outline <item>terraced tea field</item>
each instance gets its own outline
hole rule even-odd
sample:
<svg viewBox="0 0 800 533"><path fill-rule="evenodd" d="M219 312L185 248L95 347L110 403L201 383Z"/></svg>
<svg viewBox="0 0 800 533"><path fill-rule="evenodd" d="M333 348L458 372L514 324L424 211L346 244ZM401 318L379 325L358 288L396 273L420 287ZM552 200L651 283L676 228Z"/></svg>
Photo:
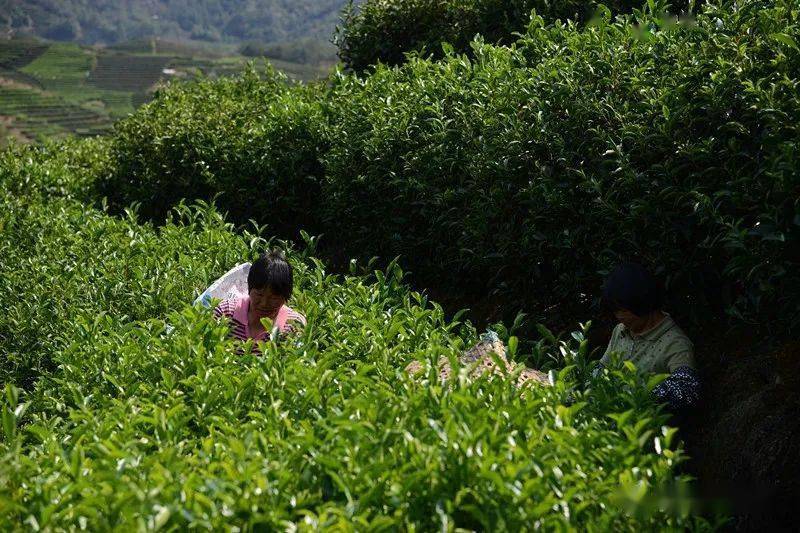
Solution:
<svg viewBox="0 0 800 533"><path fill-rule="evenodd" d="M21 67L16 71L39 83L36 87L65 99L70 104L88 106L94 111L99 111L107 115L112 119L123 117L134 110L131 91L110 91L91 83L90 76L97 67L98 56L96 51L69 44L60 44L52 46L38 56L30 63Z"/></svg>
<svg viewBox="0 0 800 533"><path fill-rule="evenodd" d="M45 136L61 136L71 133L82 136L102 134L108 132L111 123L109 115L72 104L60 97L40 91L16 86L0 86L0 115L13 117L13 121L9 123L9 128L21 133L25 138L35 140Z"/></svg>
<svg viewBox="0 0 800 533"><path fill-rule="evenodd" d="M0 145L6 144L11 137L24 141L36 141L49 136L61 137L72 134L80 136L103 134L109 131L116 120L126 116L150 99L152 92L159 84L175 79L190 79L200 75L214 78L235 75L243 70L249 60L241 56L220 56L203 51L194 56L190 47L154 47L149 51L136 48L130 50L88 47L65 43L51 44L24 40L0 41ZM328 68L275 61L274 66L294 79L305 81L322 77Z"/></svg>
<svg viewBox="0 0 800 533"><path fill-rule="evenodd" d="M165 77L164 71L172 58L165 56L131 55L125 54L104 54L97 56L96 64L88 79L89 83L99 88L116 91L136 93L145 93L160 80Z"/></svg>

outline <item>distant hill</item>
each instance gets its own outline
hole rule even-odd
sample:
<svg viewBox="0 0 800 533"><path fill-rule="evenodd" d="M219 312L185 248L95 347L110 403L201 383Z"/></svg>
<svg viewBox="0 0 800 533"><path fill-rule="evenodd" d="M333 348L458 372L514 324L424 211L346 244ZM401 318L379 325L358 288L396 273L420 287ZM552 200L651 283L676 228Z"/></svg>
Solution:
<svg viewBox="0 0 800 533"><path fill-rule="evenodd" d="M326 40L330 37L339 18L340 12L349 0L94 0L90 3L83 0L0 0L0 36L33 35L51 40L79 42L85 44L113 44L153 36L173 39L218 42L260 41L265 43L282 42L306 38Z"/></svg>

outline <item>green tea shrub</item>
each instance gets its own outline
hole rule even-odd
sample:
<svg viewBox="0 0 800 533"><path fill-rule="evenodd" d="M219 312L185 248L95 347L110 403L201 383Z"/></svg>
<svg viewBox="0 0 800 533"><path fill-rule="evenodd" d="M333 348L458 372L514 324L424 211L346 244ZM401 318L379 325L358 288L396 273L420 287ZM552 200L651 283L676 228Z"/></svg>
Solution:
<svg viewBox="0 0 800 533"><path fill-rule="evenodd" d="M34 385L22 390L6 382L0 402L0 527L4 530L39 529L321 529L579 529L672 529L704 525L684 511L657 503L673 483L682 454L643 383L625 367L579 387L574 362L585 354L586 340L561 347L567 364L554 387L517 390L505 379L465 381L466 370L450 384L436 383L436 358L454 356L476 337L474 329L446 322L441 308L406 288L396 265L369 278L330 276L308 250L289 254L298 276L294 305L308 316L308 327L292 342L265 346L263 355L240 354L208 311L186 305L198 290L232 264L268 244L256 234L238 236L207 206L179 209L180 216L159 230L82 206L72 200L2 194L1 254L16 254L3 263L2 305L0 351L51 360ZM429 377L418 383L401 371L412 358L429 365ZM4 359L0 368L19 373L14 361Z"/></svg>
<svg viewBox="0 0 800 533"><path fill-rule="evenodd" d="M0 258L0 304L5 311L0 324L0 382L28 387L43 372L54 369L53 354L58 347L70 342L80 316L93 317L108 314L115 315L123 322L163 315L177 302L192 299L194 292L201 292L214 275L223 272L242 256L242 250L219 215L209 210L190 212L184 209L179 220L172 221L156 230L136 225L133 212L128 219L119 220L102 212L76 207L73 201L51 197L45 200L4 194L0 219Z"/></svg>
<svg viewBox="0 0 800 533"><path fill-rule="evenodd" d="M420 0L367 0L356 7L351 3L345 10L334 38L339 50L339 57L348 68L361 72L378 63L397 65L403 63L408 52L421 52L438 58L442 56L442 44L446 43L458 53L471 53L471 43L478 33L489 43L510 44L517 39L516 33L525 31L533 10L547 21L568 20L583 22L590 20L601 9L610 9L614 14L631 12L632 8L639 8L646 2L635 0L614 0L603 2L592 0L565 0L554 2L547 0L446 0L437 1ZM679 11L689 6L687 2L679 0L670 6L672 10Z"/></svg>
<svg viewBox="0 0 800 533"><path fill-rule="evenodd" d="M798 181L798 11L789 0L749 0L708 3L694 21L679 22L660 16L659 6L611 21L609 15L586 27L533 18L524 37L510 47L474 43L473 58L452 53L438 62L417 58L400 68L378 67L366 78L340 73L326 87L298 88L255 77L171 88L117 128L106 191L115 206L141 200L143 212L163 211L180 198L213 198L240 222L253 218L288 236L301 228L324 233L338 257L403 256L402 263L422 284L474 298L489 295L513 312L522 308L537 318L563 327L584 315L609 267L622 258L637 258L665 275L673 298L669 307L696 320L715 320L725 310L737 320L798 324L800 215Z"/></svg>
<svg viewBox="0 0 800 533"><path fill-rule="evenodd" d="M126 206L133 201L140 202L142 217L163 217L181 198L216 198L216 203L224 210L229 210L240 220L256 219L270 224L291 222L292 226L311 227L313 208L318 202L317 187L323 173L318 154L326 150L324 106L318 88L290 84L284 76L267 67L266 73L252 66L241 78L213 81L206 79L161 90L153 102L117 125L111 149L115 165L111 178L103 183L100 192L114 205Z"/></svg>
<svg viewBox="0 0 800 533"><path fill-rule="evenodd" d="M108 139L99 138L78 140L73 138L59 141L50 141L37 145L13 145L0 152L0 190L15 195L35 195L39 197L68 197L91 203L97 200L96 188L97 184L106 180L111 168L111 164Z"/></svg>
<svg viewBox="0 0 800 533"><path fill-rule="evenodd" d="M800 191L798 149L800 38L796 3L780 0L709 4L693 24L681 24L644 14L598 23L582 30L574 25L549 25L540 17L531 22L527 35L511 48L475 44L475 59L452 54L439 62L416 59L400 69L380 67L366 79L340 75L334 91L343 102L332 119L331 148L325 156L324 212L355 245L389 258L402 253L408 267L429 280L457 280L461 289L475 287L497 293L511 307L515 301L543 319L585 304L586 295L596 294L605 270L620 258L635 257L666 274L675 309L702 319L723 308L739 318L764 322L776 317L797 324L800 293Z"/></svg>

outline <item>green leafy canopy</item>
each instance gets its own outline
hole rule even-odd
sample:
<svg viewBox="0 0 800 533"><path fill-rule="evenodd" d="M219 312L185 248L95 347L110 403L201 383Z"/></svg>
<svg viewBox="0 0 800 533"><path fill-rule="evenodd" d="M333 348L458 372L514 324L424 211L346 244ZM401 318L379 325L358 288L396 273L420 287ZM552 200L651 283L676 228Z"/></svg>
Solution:
<svg viewBox="0 0 800 533"><path fill-rule="evenodd" d="M472 326L446 322L442 308L404 286L398 265L366 276L331 276L311 254L315 240L307 236L307 247L289 252L298 283L291 304L308 315L308 327L293 342L264 346L264 355L240 354L207 309L190 308L187 302L228 267L276 243L255 230L237 234L209 204L178 207L162 227L139 223L134 209L121 219L80 203L87 185L103 173L108 161L94 158L99 143L80 143L68 150L24 149L0 164L0 276L4 281L0 293L0 371L5 385L0 406L0 528L5 529L171 529L232 527L278 529L518 529L531 527L609 530L702 525L685 513L655 503L673 483L682 453L639 377L624 369L582 385L574 365L565 366L555 387L517 390L505 379L467 381L463 373L448 384L437 383L434 370L420 382L403 374L404 364L416 358L433 369L439 357L452 358L477 337ZM561 345L570 362L586 355L574 344Z"/></svg>

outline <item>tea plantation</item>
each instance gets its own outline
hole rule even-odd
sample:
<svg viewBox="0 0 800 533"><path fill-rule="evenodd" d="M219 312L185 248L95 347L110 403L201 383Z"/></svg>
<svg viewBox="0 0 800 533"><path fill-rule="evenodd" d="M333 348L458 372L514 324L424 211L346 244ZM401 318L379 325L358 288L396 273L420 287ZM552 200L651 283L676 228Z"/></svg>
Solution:
<svg viewBox="0 0 800 533"><path fill-rule="evenodd" d="M133 114L117 123L109 137L14 147L0 153L0 374L3 386L0 452L0 529L224 529L275 530L691 530L717 528L715 497L732 502L733 526L748 531L797 523L792 501L800 491L799 359L800 288L800 9L794 0L719 0L683 5L691 14L676 19L665 1L595 6L594 2L443 2L415 42L387 39L388 63L337 71L323 83L296 85L278 72L249 69L241 77L171 83ZM624 258L646 263L668 282L668 308L695 338L706 396L680 432L648 392L661 378L640 378L631 366L594 375L593 351L604 338L581 324L599 318L598 291L609 268ZM292 306L308 316L308 327L292 341L262 347L265 355L241 354L206 310L189 306L194 297L227 269L274 245L287 248L297 276ZM436 363L444 357L452 363L481 333L465 316L430 300L430 292L489 309L480 317L505 339L516 362L551 369L552 386L513 387L513 380L469 378L465 367L447 384L437 381ZM364 37L366 52L394 21L413 20L414 1L367 2L360 16L345 19L344 35ZM731 485L743 494L709 492L699 504L690 496L688 472L701 473L694 487ZM402 371L414 359L427 369L417 380ZM504 25L482 26L486 12L501 13ZM420 47L441 49L429 58L402 54ZM444 44L429 29L439 23L452 44ZM561 14L559 7L581 9L579 17ZM527 21L522 6L541 7Z"/></svg>
<svg viewBox="0 0 800 533"><path fill-rule="evenodd" d="M64 137L68 135L91 136L109 133L115 120L125 117L151 98L156 86L172 78L233 76L240 74L251 60L228 50L215 52L154 40L115 47L95 48L66 43L48 43L26 40L0 40L0 123L6 123L10 134L0 132L0 147L12 135L27 141ZM312 80L325 76L330 70L329 65L307 65L275 60L274 66L295 80Z"/></svg>
<svg viewBox="0 0 800 533"><path fill-rule="evenodd" d="M525 32L532 10L549 22L573 20L584 23L605 15L629 13L645 4L637 0L608 0L604 2L593 0L563 0L556 2L545 0L445 0L434 2L423 0L367 0L360 5L344 10L342 24L337 29L334 39L339 49L339 56L348 67L358 71L363 71L378 63L394 65L404 62L407 53L420 53L427 56L441 57L443 45L465 54L471 52L471 42L478 33L489 43L509 44L516 41L518 32ZM657 10L669 9L672 13L684 13L688 7L703 3L677 0L667 3L660 0L649 4Z"/></svg>
<svg viewBox="0 0 800 533"><path fill-rule="evenodd" d="M237 234L210 205L180 206L160 228L140 223L133 212L120 219L78 201L107 162L96 156L100 145L87 143L64 150L26 149L3 160L0 235L3 316L0 322L0 369L4 382L0 452L0 526L4 529L166 529L234 527L372 529L543 528L631 529L701 525L675 504L656 507L654 498L680 494L681 480L674 469L683 457L642 383L627 369L586 383L586 340L561 345L564 367L554 388L532 387L519 391L502 379L438 383L433 373L418 383L402 371L408 361L453 357L477 336L470 326L444 320L442 308L404 286L399 266L367 275L331 276L312 255L314 240L289 255L298 275L293 305L307 313L309 325L296 341L267 347L263 356L239 355L208 310L190 308L187 302L228 267L273 244L254 230Z"/></svg>
<svg viewBox="0 0 800 533"><path fill-rule="evenodd" d="M636 257L663 273L672 295L669 306L693 321L800 324L800 226L798 164L800 37L797 4L787 0L708 3L693 22L679 23L656 12L623 16L584 27L533 19L525 36L511 48L474 43L474 59L452 53L441 61L416 59L399 68L378 67L369 76L337 75L326 86L294 87L249 75L238 80L175 86L118 126L112 145L113 168L99 184L101 194L120 207L139 200L144 216L159 218L181 198L213 199L240 222L253 218L290 238L300 229L327 235L333 258L400 256L422 286L439 285L443 291L502 301L507 310L523 309L537 319L565 328L587 311L607 269L622 258Z"/></svg>

